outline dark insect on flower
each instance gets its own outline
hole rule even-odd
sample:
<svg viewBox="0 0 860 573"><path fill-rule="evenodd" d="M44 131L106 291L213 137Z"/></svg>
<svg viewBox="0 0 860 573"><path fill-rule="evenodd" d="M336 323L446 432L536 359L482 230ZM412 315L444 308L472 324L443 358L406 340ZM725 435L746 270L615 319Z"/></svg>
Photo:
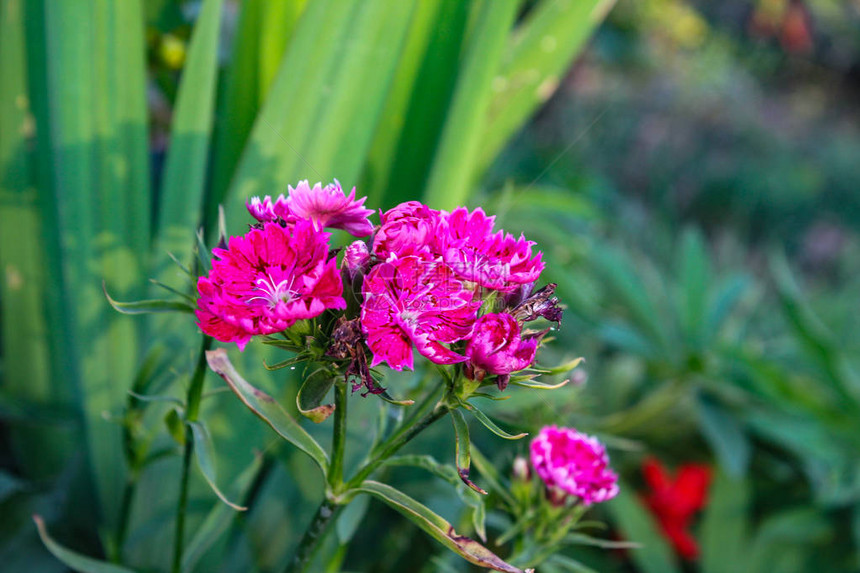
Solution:
<svg viewBox="0 0 860 573"><path fill-rule="evenodd" d="M385 391L384 387L379 386L373 378L368 367L363 345L363 338L359 318L348 320L344 317L340 317L332 335L330 345L326 353L330 357L343 360L350 360L345 372L344 378L345 382L353 379L352 391L355 392L363 386L367 389L366 393L379 394Z"/></svg>
<svg viewBox="0 0 860 573"><path fill-rule="evenodd" d="M559 301L557 297L553 296L557 285L554 283L550 283L537 291L529 295L513 309L511 314L520 322L527 322L535 320L540 316L551 322L555 322L560 326L563 314L563 309L558 305Z"/></svg>

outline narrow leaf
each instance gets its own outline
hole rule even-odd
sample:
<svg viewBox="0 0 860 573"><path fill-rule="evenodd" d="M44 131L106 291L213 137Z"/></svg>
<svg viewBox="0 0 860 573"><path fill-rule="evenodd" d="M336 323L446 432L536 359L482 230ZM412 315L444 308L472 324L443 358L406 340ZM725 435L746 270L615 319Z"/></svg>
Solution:
<svg viewBox="0 0 860 573"><path fill-rule="evenodd" d="M470 33L454 93L430 173L424 201L439 208L449 209L464 203L470 191L476 175L476 161L481 150L483 131L492 94L492 82L519 4L516 0L486 0L473 4L477 10L474 28Z"/></svg>
<svg viewBox="0 0 860 573"><path fill-rule="evenodd" d="M281 436L310 456L319 466L324 474L328 472L328 456L322 448L273 398L249 384L235 369L227 356L226 350L220 348L206 352L207 362L212 370L224 379L239 399L259 417L268 424Z"/></svg>
<svg viewBox="0 0 860 573"><path fill-rule="evenodd" d="M120 313L132 315L137 314L163 313L166 312L180 312L191 313L195 311L194 307L185 302L178 301L156 300L146 300L127 302L121 302L114 300L108 293L103 283L104 294L111 306Z"/></svg>
<svg viewBox="0 0 860 573"><path fill-rule="evenodd" d="M723 472L719 472L710 487L708 504L703 517L700 537L702 544L701 566L703 573L719 573L736 568L738 555L749 555L748 538L749 528L748 515L750 492L750 482L745 479L736 479Z"/></svg>
<svg viewBox="0 0 860 573"><path fill-rule="evenodd" d="M468 410L488 429L500 437L510 440L515 440L520 439L528 435L529 433L511 434L503 430L499 427L487 416L471 403L463 403L463 406Z"/></svg>
<svg viewBox="0 0 860 573"><path fill-rule="evenodd" d="M468 425L462 413L459 409L452 409L450 411L455 433L456 451L455 459L458 474L463 483L475 491L481 494L488 493L469 479L470 457L470 438Z"/></svg>
<svg viewBox="0 0 860 573"><path fill-rule="evenodd" d="M698 418L700 430L716 454L722 467L732 476L739 477L746 473L752 455L752 447L737 417L728 412L724 408L701 395L696 399L696 411Z"/></svg>
<svg viewBox="0 0 860 573"><path fill-rule="evenodd" d="M58 559L63 563L75 571L82 573L135 573L132 569L127 568L85 556L66 548L59 544L49 536L42 518L34 514L33 519L37 527L39 535L46 548Z"/></svg>
<svg viewBox="0 0 860 573"><path fill-rule="evenodd" d="M477 542L467 537L458 535L451 524L422 504L398 490L388 485L369 480L363 483L357 490L374 496L381 500L405 516L436 540L468 561L478 566L508 573L524 573L523 571L507 563Z"/></svg>
<svg viewBox="0 0 860 573"><path fill-rule="evenodd" d="M213 491L225 504L238 511L243 511L248 508L236 504L227 499L217 486L216 479L215 456L211 438L206 427L199 422L186 422L192 432L194 443L194 451L198 467L209 485Z"/></svg>
<svg viewBox="0 0 860 573"><path fill-rule="evenodd" d="M545 390L552 390L560 388L564 386L570 382L569 377L556 384L548 384L533 380L520 380L512 378L509 384L527 388Z"/></svg>
<svg viewBox="0 0 860 573"><path fill-rule="evenodd" d="M203 522L195 531L194 535L187 545L183 552L182 571L192 571L199 560L226 531L236 515L229 507L217 501L212 510L208 513ZM230 495L237 497L241 497L245 495L257 476L262 464L263 456L257 455L250 465L236 478L230 489Z"/></svg>

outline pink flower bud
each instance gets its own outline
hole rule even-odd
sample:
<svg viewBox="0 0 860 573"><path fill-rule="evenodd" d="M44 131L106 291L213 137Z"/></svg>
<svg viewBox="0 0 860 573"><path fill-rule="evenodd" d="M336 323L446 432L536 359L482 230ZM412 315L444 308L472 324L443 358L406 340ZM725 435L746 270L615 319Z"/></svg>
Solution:
<svg viewBox="0 0 860 573"><path fill-rule="evenodd" d="M364 242L359 240L352 243L345 249L343 262L343 266L347 271L351 280L354 280L355 276L360 272L367 272L370 260L370 254L367 246Z"/></svg>
<svg viewBox="0 0 860 573"><path fill-rule="evenodd" d="M531 338L523 339L520 332L520 324L508 313L488 313L479 318L475 325L472 337L466 348L466 354L475 370L498 375L506 375L526 368L534 362L538 343L538 338Z"/></svg>

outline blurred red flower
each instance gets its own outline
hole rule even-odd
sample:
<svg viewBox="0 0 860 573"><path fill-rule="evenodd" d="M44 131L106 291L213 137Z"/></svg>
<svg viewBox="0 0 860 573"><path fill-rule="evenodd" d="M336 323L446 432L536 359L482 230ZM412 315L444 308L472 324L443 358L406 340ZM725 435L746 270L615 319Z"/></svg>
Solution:
<svg viewBox="0 0 860 573"><path fill-rule="evenodd" d="M657 519L664 535L682 558L689 560L697 559L699 552L698 544L689 529L695 514L707 504L707 492L711 477L711 467L699 464L685 464L679 467L674 479L660 462L653 458L648 458L643 462L642 470L645 481L652 492L644 497L645 503Z"/></svg>

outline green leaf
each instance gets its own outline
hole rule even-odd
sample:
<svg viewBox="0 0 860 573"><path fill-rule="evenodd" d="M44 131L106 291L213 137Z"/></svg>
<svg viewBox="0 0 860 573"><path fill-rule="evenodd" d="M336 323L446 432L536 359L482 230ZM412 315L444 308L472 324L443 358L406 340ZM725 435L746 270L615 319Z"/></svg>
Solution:
<svg viewBox="0 0 860 573"><path fill-rule="evenodd" d="M335 383L335 379L331 372L325 369L319 369L306 378L296 396L296 406L301 414L316 423L320 423L329 417L335 411L335 405L331 403L321 404L325 397Z"/></svg>
<svg viewBox="0 0 860 573"><path fill-rule="evenodd" d="M392 207L397 203L415 199L415 190L424 189L458 76L458 71L471 3L458 0L427 0L419 3L418 18L410 34L407 50L397 74L390 100L385 104L393 106L394 118L401 114L397 131L389 135L381 131L378 135L379 145L365 176L374 192L372 199L379 199L383 207Z"/></svg>
<svg viewBox="0 0 860 573"><path fill-rule="evenodd" d="M33 519L37 527L39 535L46 548L58 559L63 563L75 571L82 573L135 573L132 569L127 568L85 556L66 548L59 544L50 537L46 529L44 522L40 516L34 514Z"/></svg>
<svg viewBox="0 0 860 573"><path fill-rule="evenodd" d="M455 459L458 474L463 483L475 491L481 494L488 493L469 479L470 457L470 438L468 425L462 413L459 409L451 409L450 412L455 433L456 452Z"/></svg>
<svg viewBox="0 0 860 573"><path fill-rule="evenodd" d="M457 83L429 175L424 201L438 208L450 209L465 203L477 175L476 162L482 149L482 139L492 95L492 84L519 4L517 0L483 0L472 5L476 11L474 28L470 32L462 63L457 78Z"/></svg>
<svg viewBox="0 0 860 573"><path fill-rule="evenodd" d="M505 439L512 440L520 439L528 435L529 433L511 434L503 430L499 427L487 416L471 403L463 403L463 406L475 416L484 426L495 434Z"/></svg>
<svg viewBox="0 0 860 573"><path fill-rule="evenodd" d="M165 414L164 421L169 434L178 445L182 446L185 444L186 436L183 419L179 409L177 408L172 408Z"/></svg>
<svg viewBox="0 0 860 573"><path fill-rule="evenodd" d="M249 384L235 369L230 362L226 352L223 348L206 352L206 359L211 369L225 380L230 387L243 403L282 437L307 454L318 464L322 471L326 475L329 461L327 453L321 447L273 398Z"/></svg>
<svg viewBox="0 0 860 573"><path fill-rule="evenodd" d="M642 548L631 552L631 557L635 564L645 573L675 573L680 572L672 550L664 539L657 524L648 511L638 500L628 484L619 483L619 493L615 498L604 504L609 511L624 537L629 540L641 544Z"/></svg>
<svg viewBox="0 0 860 573"><path fill-rule="evenodd" d="M201 210L207 172L210 137L213 125L218 64L218 47L223 0L205 0L202 4L194 28L180 82L171 125L171 136L165 164L153 253L156 261L155 276L163 282L168 282L171 263L164 253L170 252L181 261L189 265L192 261L195 242L194 232L201 224Z"/></svg>
<svg viewBox="0 0 860 573"><path fill-rule="evenodd" d="M369 480L363 483L356 491L366 493L378 498L402 514L443 545L468 561L478 566L508 573L524 573L523 571L505 562L479 543L469 538L458 535L451 524L422 504L398 490L388 485Z"/></svg>
<svg viewBox="0 0 860 573"><path fill-rule="evenodd" d="M700 349L705 341L706 296L711 278L710 274L710 260L702 236L697 230L687 229L682 236L681 243L680 293L678 298L680 322L687 341L693 348Z"/></svg>
<svg viewBox="0 0 860 573"><path fill-rule="evenodd" d="M540 2L513 34L502 65L493 81L494 97L488 111L488 118L481 134L480 165L482 169L490 164L512 135L517 132L533 112L551 96L574 59L582 50L586 42L614 4L614 0L579 0L570 2L552 1Z"/></svg>
<svg viewBox="0 0 860 573"><path fill-rule="evenodd" d="M508 504L509 508L514 508L516 504L507 487L502 483L502 479L496 468L476 447L472 446L471 450L472 460L476 468L483 477L484 480L490 484L490 490L503 499Z"/></svg>
<svg viewBox="0 0 860 573"><path fill-rule="evenodd" d="M193 571L199 560L228 529L237 514L230 507L218 501L206 516L183 551L182 571ZM245 496L257 477L264 461L261 455L257 455L249 466L238 476L230 487L229 495L240 498Z"/></svg>
<svg viewBox="0 0 860 573"><path fill-rule="evenodd" d="M548 384L540 382L536 380L522 379L518 379L518 377L512 377L509 383L518 386L526 388L542 390L552 390L560 388L566 385L571 381L567 378L556 384ZM508 398L492 397L497 400ZM474 396L478 394L477 393L472 395Z"/></svg>
<svg viewBox="0 0 860 573"><path fill-rule="evenodd" d="M746 473L751 457L752 449L749 441L737 417L726 411L723 407L700 394L695 401L700 430L716 454L721 466L733 477L740 477Z"/></svg>
<svg viewBox="0 0 860 573"><path fill-rule="evenodd" d="M710 487L709 492L709 501L702 520L700 539L702 544L701 566L703 573L719 573L733 570L737 566L738 556L749 555L748 539L749 531L748 515L750 495L750 482L746 479L736 479L725 473L719 471Z"/></svg>
<svg viewBox="0 0 860 573"><path fill-rule="evenodd" d="M198 467L210 487L220 500L232 508L238 511L244 511L248 508L236 504L232 502L221 492L216 483L217 479L217 474L215 466L215 457L214 448L208 431L202 423L198 422L186 422L192 433L194 444L194 452Z"/></svg>
<svg viewBox="0 0 860 573"><path fill-rule="evenodd" d="M338 518L335 526L338 539L341 544L346 544L351 540L358 528L367 512L370 499L367 497L358 497L347 505L341 512Z"/></svg>
<svg viewBox="0 0 860 573"><path fill-rule="evenodd" d="M565 538L565 543L576 545L585 545L598 547L606 549L639 549L643 546L638 543L626 541L617 541L597 538L581 533L570 533Z"/></svg>
<svg viewBox="0 0 860 573"><path fill-rule="evenodd" d="M172 312L194 313L195 308L186 302L161 300L145 300L129 302L119 302L110 297L105 288L104 294L111 306L120 313L129 315L142 314Z"/></svg>

